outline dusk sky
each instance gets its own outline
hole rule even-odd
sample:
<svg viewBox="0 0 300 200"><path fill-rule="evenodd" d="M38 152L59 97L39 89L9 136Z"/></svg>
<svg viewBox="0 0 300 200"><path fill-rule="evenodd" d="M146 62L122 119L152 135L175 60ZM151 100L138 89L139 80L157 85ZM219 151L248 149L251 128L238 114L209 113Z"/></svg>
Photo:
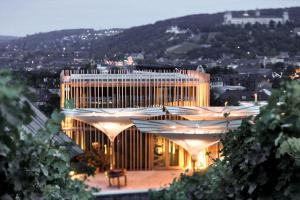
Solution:
<svg viewBox="0 0 300 200"><path fill-rule="evenodd" d="M92 28L96 29L113 28L126 28L151 23L159 20L193 14L218 12L228 10L243 10L259 8L270 8L285 7L300 6L300 0L211 0L207 1L203 0L0 0L0 35L9 35L22 36L39 32L45 32L55 30L75 28Z"/></svg>

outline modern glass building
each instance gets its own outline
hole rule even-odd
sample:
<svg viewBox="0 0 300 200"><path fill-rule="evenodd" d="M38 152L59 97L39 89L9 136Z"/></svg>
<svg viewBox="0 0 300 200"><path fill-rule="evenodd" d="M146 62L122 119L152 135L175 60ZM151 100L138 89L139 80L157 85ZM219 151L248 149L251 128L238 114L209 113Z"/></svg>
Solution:
<svg viewBox="0 0 300 200"><path fill-rule="evenodd" d="M65 133L70 137L85 151L90 151L94 148L101 149L108 158L112 168L124 168L130 170L166 169L195 167L200 168L205 167L212 162L212 159L219 156L219 137L231 128L235 128L239 126L241 118L254 114L258 111L258 107L237 107L233 108L227 107L209 107L210 87L210 78L208 74L196 71L181 70L141 71L136 70L92 71L66 71L61 72L61 106L66 116L62 126ZM224 118L224 112L231 112L230 117ZM210 152L209 157L205 152Z"/></svg>

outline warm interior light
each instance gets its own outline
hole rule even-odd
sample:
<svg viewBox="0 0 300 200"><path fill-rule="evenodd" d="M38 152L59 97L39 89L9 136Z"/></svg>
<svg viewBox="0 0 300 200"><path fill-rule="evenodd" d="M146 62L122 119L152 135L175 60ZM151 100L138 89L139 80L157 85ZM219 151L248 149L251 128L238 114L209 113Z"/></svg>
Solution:
<svg viewBox="0 0 300 200"><path fill-rule="evenodd" d="M163 154L163 147L159 145L159 146L156 147L156 153L159 154Z"/></svg>
<svg viewBox="0 0 300 200"><path fill-rule="evenodd" d="M206 152L207 151L203 150L202 151L201 150L197 156L197 161L195 163L195 170L199 170L207 168L207 165Z"/></svg>
<svg viewBox="0 0 300 200"><path fill-rule="evenodd" d="M70 171L69 174L69 176L74 176L75 175L75 171Z"/></svg>
<svg viewBox="0 0 300 200"><path fill-rule="evenodd" d="M62 122L62 129L64 130L68 130L72 129L73 124L72 123L72 118L70 117L65 117L65 118Z"/></svg>
<svg viewBox="0 0 300 200"><path fill-rule="evenodd" d="M104 154L107 155L107 145L105 143L104 148Z"/></svg>
<svg viewBox="0 0 300 200"><path fill-rule="evenodd" d="M228 104L228 101L225 101L224 105L225 105L226 108Z"/></svg>
<svg viewBox="0 0 300 200"><path fill-rule="evenodd" d="M99 142L93 142L92 145L93 149L99 149L100 147L100 146Z"/></svg>

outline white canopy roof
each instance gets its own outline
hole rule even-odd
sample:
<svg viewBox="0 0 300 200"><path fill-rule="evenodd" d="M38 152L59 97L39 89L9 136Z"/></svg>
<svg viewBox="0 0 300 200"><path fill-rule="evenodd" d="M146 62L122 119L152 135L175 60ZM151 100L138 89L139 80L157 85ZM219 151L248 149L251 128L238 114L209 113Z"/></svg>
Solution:
<svg viewBox="0 0 300 200"><path fill-rule="evenodd" d="M220 134L225 133L230 129L234 129L239 127L241 123L241 120L232 120L227 122L226 120L208 121L198 121L176 120L146 120L148 121L140 120L133 120L133 122L138 129L143 132L148 133L158 134L164 137L168 138L188 151L190 154L195 156L199 154L200 151L218 142Z"/></svg>
<svg viewBox="0 0 300 200"><path fill-rule="evenodd" d="M125 130L133 125L131 118L140 119L147 119L156 116L165 115L161 108L157 107L152 108L136 108L104 109L64 109L63 111L65 115L86 123L91 125L100 130L108 136L112 142L118 134L124 130Z"/></svg>
<svg viewBox="0 0 300 200"><path fill-rule="evenodd" d="M189 107L177 107L167 106L166 108L169 113L173 115L176 115L181 116L189 120L216 120L225 119L224 115L225 113L229 113L228 119L240 119L253 115L258 115L260 106L252 105L250 106L237 106L215 107L195 107L197 106Z"/></svg>

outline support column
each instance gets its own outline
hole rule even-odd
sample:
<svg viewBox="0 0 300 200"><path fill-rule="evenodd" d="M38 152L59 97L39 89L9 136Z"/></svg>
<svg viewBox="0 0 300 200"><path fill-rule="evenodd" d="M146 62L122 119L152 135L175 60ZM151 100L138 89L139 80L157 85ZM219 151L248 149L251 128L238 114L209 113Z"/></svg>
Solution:
<svg viewBox="0 0 300 200"><path fill-rule="evenodd" d="M114 169L115 167L115 157L114 144L114 140L110 140L110 169Z"/></svg>

